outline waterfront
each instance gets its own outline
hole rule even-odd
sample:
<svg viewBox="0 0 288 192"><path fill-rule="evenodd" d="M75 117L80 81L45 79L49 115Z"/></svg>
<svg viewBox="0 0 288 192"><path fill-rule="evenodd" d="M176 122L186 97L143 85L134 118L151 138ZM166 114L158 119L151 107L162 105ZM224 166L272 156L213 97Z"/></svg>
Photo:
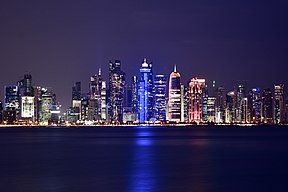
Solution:
<svg viewBox="0 0 288 192"><path fill-rule="evenodd" d="M288 127L206 127L197 126L191 128L119 127L51 128L31 128L27 129L17 128L0 128L0 187L1 191L27 191L32 192L41 191L102 191L106 192L115 191L139 192L146 191L191 191L195 192L218 191L288 191L286 179L288 175Z"/></svg>

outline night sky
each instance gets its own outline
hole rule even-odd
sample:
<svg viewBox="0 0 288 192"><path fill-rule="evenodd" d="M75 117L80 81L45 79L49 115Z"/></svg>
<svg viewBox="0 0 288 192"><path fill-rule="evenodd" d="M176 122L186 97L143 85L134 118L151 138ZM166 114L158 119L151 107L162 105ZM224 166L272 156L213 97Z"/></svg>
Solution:
<svg viewBox="0 0 288 192"><path fill-rule="evenodd" d="M164 1L150 0L113 1L71 0L1 0L0 5L0 77L1 95L3 99L4 85L12 85L22 78L25 73L31 73L33 78L33 85L52 87L59 101L66 107L70 104L71 96L71 88L76 81L81 81L84 92L88 90L89 77L98 71L99 66L103 70L104 78L108 79L108 60L120 59L122 63L122 69L126 72L128 84L132 75L139 75L139 68L144 57L153 62L153 69L155 74L160 73L167 75L173 70L173 65L177 63L184 85L193 77L205 78L210 82L215 79L218 85L224 85L229 92L239 80L247 80L250 87L272 88L273 84L281 82L288 86L287 76L288 56L288 21L287 0L274 1L261 0L225 0L221 1L211 0Z"/></svg>

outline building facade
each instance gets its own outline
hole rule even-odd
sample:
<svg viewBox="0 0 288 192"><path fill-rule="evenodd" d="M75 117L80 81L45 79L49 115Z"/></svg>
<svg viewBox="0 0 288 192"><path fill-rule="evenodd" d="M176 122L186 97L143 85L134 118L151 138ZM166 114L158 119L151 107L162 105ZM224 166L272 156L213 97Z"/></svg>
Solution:
<svg viewBox="0 0 288 192"><path fill-rule="evenodd" d="M139 123L143 123L151 121L153 121L154 115L154 83L153 78L152 63L148 64L147 60L145 57L144 60L140 69L141 77L138 83L138 119Z"/></svg>

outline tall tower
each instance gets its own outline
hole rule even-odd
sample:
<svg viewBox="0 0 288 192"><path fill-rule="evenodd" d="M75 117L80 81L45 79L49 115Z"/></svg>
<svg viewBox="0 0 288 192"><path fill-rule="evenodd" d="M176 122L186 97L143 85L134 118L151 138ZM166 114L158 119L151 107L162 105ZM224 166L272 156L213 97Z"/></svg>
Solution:
<svg viewBox="0 0 288 192"><path fill-rule="evenodd" d="M180 122L181 120L181 107L182 103L181 86L181 80L180 73L177 72L177 69L175 64L174 69L174 71L170 74L169 81L169 89L168 108L168 118L170 122Z"/></svg>
<svg viewBox="0 0 288 192"><path fill-rule="evenodd" d="M142 65L141 69L140 67L141 78L138 85L138 108L139 106L138 115L139 123L144 123L151 120L154 116L154 89L153 78L152 63L148 64L146 58L144 58Z"/></svg>
<svg viewBox="0 0 288 192"><path fill-rule="evenodd" d="M285 121L285 114L284 97L284 84L277 84L275 85L274 86L274 123L277 124L281 123Z"/></svg>
<svg viewBox="0 0 288 192"><path fill-rule="evenodd" d="M12 123L17 120L16 119L20 117L20 96L19 87L17 86L5 86L5 90L4 107L5 112L4 117L5 121L9 121L7 122Z"/></svg>
<svg viewBox="0 0 288 192"><path fill-rule="evenodd" d="M226 106L225 115L226 113L225 122L228 123L234 123L236 120L236 115L237 99L237 95L236 91L231 91L226 94Z"/></svg>
<svg viewBox="0 0 288 192"><path fill-rule="evenodd" d="M237 94L236 111L236 120L238 123L243 122L241 123L246 123L246 112L248 112L245 107L246 103L245 99L246 97L246 93L244 83L242 83L238 85L237 90Z"/></svg>
<svg viewBox="0 0 288 192"><path fill-rule="evenodd" d="M226 100L225 95L226 95L225 92L225 88L221 86L216 89L215 90L216 98L215 102L216 112L216 122L219 123L223 123L225 120L225 98Z"/></svg>
<svg viewBox="0 0 288 192"><path fill-rule="evenodd" d="M205 88L205 79L192 78L189 84L189 88L188 97L189 100L188 105L188 122L192 123L193 122L199 123L203 121L202 114L203 96L203 88Z"/></svg>
<svg viewBox="0 0 288 192"><path fill-rule="evenodd" d="M132 87L131 85L132 91L132 112L134 113L135 117L135 122L138 118L138 80L137 76L133 76L132 79Z"/></svg>
<svg viewBox="0 0 288 192"><path fill-rule="evenodd" d="M74 113L76 117L75 119L76 121L81 119L81 82L76 82L72 88L72 108L75 110L72 110L76 113Z"/></svg>
<svg viewBox="0 0 288 192"><path fill-rule="evenodd" d="M123 100L124 94L125 78L125 74L121 69L121 64L120 60L116 60L115 63L111 62L110 60L109 64L109 117L111 122L120 123L124 122L123 121Z"/></svg>
<svg viewBox="0 0 288 192"><path fill-rule="evenodd" d="M154 109L155 109L154 113L156 121L165 122L166 120L166 81L167 83L166 78L164 75L160 74L156 75L155 75L154 81L155 91L155 105Z"/></svg>
<svg viewBox="0 0 288 192"><path fill-rule="evenodd" d="M89 86L90 92L89 97L90 95L89 101L88 118L90 121L94 121L92 120L99 122L101 119L101 96L102 78L101 69L99 69L98 74L96 74L90 78L90 82Z"/></svg>
<svg viewBox="0 0 288 192"><path fill-rule="evenodd" d="M252 109L251 113L252 111L251 117L252 117L251 121L254 123L260 123L261 121L261 95L260 88L255 88L253 89L252 90Z"/></svg>
<svg viewBox="0 0 288 192"><path fill-rule="evenodd" d="M262 116L263 122L269 124L273 123L273 98L271 89L267 88L269 89L264 89L262 95Z"/></svg>

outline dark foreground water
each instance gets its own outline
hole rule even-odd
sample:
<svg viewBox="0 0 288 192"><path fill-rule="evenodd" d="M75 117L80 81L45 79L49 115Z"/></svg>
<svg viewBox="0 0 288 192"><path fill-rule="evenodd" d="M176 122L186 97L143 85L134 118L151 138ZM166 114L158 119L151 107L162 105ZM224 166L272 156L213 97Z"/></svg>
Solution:
<svg viewBox="0 0 288 192"><path fill-rule="evenodd" d="M0 129L0 191L7 192L11 191L20 192L57 192L68 191L87 192L91 191L100 192L148 192L152 191L167 192L171 191L180 192L245 192L250 191L257 192L270 191L268 192L288 191L288 127L256 128L211 127L173 128L138 128L117 127L113 128L16 128Z"/></svg>

